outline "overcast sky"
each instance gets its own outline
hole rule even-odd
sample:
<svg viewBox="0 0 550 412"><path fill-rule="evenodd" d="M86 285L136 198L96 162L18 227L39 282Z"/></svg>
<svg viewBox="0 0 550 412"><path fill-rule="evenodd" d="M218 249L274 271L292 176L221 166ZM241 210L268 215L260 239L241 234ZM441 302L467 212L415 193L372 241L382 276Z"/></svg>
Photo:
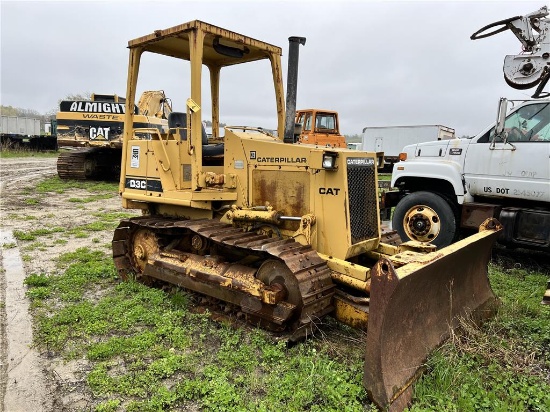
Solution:
<svg viewBox="0 0 550 412"><path fill-rule="evenodd" d="M1 1L1 104L45 113L55 109L59 99L71 94L90 92L125 95L128 58L128 40L189 21L197 19L282 47L285 79L289 36L307 37L306 47L300 47L297 108L315 107L336 110L340 113L341 130L346 134L360 134L365 126L440 124L455 128L458 136L476 134L495 120L498 97L527 98L534 90L520 91L512 89L503 80L502 66L505 55L519 53L522 45L510 31L477 41L470 40L470 35L487 24L510 17L530 13L548 3L543 1L434 1L430 2L320 1L136 1ZM230 124L276 127L272 80L268 64L252 63L243 73L231 67L228 76L222 74L221 97L221 121ZM171 62L151 60L141 71L138 91L164 89L173 102L174 110L184 111L189 91L187 72ZM210 114L203 97L204 119Z"/></svg>

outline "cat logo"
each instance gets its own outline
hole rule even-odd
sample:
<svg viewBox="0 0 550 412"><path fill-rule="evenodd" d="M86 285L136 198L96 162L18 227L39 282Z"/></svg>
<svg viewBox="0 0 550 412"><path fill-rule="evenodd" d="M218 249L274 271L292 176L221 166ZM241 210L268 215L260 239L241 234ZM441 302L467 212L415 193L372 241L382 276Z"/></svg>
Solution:
<svg viewBox="0 0 550 412"><path fill-rule="evenodd" d="M319 194L324 195L332 195L336 196L339 194L340 188L335 188L327 187L329 188L321 187L319 189Z"/></svg>
<svg viewBox="0 0 550 412"><path fill-rule="evenodd" d="M109 140L109 137L110 127L90 127L89 132L90 140Z"/></svg>

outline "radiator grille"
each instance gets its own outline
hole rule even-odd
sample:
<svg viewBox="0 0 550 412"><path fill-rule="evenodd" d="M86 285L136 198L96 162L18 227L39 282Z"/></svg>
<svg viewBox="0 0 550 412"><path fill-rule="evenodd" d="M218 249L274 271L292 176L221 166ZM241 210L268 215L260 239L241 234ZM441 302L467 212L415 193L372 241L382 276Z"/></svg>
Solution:
<svg viewBox="0 0 550 412"><path fill-rule="evenodd" d="M351 236L352 244L358 243L367 239L378 237L377 191L375 179L376 172L374 159L370 158L347 158L347 165L349 202Z"/></svg>

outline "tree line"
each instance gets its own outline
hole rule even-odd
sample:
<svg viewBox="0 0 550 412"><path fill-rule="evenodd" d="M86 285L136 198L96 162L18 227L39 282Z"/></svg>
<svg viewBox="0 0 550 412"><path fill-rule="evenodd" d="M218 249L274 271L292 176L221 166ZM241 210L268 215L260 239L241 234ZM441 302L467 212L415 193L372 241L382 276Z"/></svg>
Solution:
<svg viewBox="0 0 550 412"><path fill-rule="evenodd" d="M58 109L61 101L66 100L72 101L81 100L91 100L91 92L83 92L85 93L70 94L63 98L58 100L57 106L53 108L45 113L41 113L36 110L32 109L22 108L10 106L0 105L0 111L1 115L6 116L12 116L32 118L39 119L43 122L49 122L53 117L54 119Z"/></svg>

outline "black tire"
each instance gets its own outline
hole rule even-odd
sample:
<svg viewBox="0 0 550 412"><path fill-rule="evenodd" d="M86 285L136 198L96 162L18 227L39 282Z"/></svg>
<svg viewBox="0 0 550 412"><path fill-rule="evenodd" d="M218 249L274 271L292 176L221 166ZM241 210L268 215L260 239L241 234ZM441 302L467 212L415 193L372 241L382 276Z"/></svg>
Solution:
<svg viewBox="0 0 550 412"><path fill-rule="evenodd" d="M405 196L397 205L394 211L392 222L392 227L396 230L403 241L415 240L434 244L438 249L449 245L458 238L459 231L458 220L453 207L447 200L435 193L424 191L419 191Z"/></svg>

